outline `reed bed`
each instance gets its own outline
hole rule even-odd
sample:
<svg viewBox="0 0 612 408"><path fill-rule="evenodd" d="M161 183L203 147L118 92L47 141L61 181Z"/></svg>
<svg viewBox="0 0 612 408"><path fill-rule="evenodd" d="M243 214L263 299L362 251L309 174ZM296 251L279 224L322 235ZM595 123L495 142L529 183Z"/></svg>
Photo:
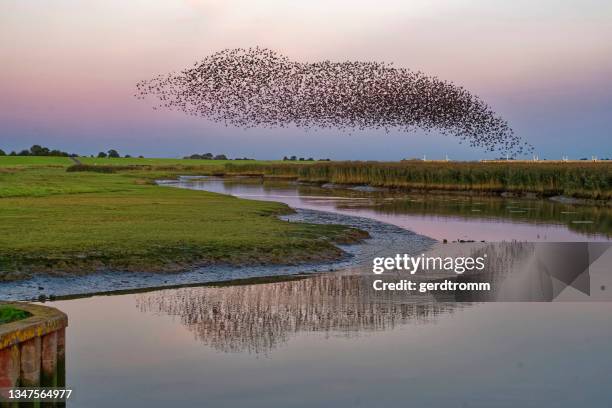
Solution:
<svg viewBox="0 0 612 408"><path fill-rule="evenodd" d="M289 177L306 182L366 185L377 187L402 188L420 190L470 191L486 193L500 193L507 192L519 194L533 193L542 196L564 195L571 197L604 200L612 200L612 163L606 162L564 163L525 163L443 162L403 161L405 162L330 162L302 165L297 163L257 164L242 163L238 165L230 163L225 165L226 173L240 175L244 174L279 177Z"/></svg>

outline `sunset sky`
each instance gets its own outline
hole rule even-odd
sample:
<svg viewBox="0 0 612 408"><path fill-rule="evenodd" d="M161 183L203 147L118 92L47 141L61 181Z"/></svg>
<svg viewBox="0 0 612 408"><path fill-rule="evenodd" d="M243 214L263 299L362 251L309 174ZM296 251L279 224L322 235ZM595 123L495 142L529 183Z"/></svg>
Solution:
<svg viewBox="0 0 612 408"><path fill-rule="evenodd" d="M279 1L140 0L136 1L102 0L72 1L3 0L0 4L0 148L4 150L22 149L36 143L86 155L114 148L125 154L167 157L206 152L275 160L285 155L312 156L316 158L394 160L425 155L432 158L473 159L487 156L480 151L459 145L455 138L432 134L360 131L351 134L328 130L315 132L298 129L240 129L218 125L177 112L152 110L150 104L133 98L136 82L187 67L207 55L225 48L260 46L274 49L298 61L311 62L324 59L382 61L424 72L461 85L481 97L509 122L516 132L534 145L541 158L612 156L612 1L585 0L491 1L483 0L335 1L331 0Z"/></svg>

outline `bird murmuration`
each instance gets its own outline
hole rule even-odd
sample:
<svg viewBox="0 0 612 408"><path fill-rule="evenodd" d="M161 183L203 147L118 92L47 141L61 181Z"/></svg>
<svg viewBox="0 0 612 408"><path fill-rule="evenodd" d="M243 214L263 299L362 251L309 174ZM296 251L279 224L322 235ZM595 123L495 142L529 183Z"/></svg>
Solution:
<svg viewBox="0 0 612 408"><path fill-rule="evenodd" d="M137 97L155 96L159 101L159 106L206 118L213 121L244 128L257 127L270 127L331 128L344 130L393 129L408 132L418 129L456 136L471 146L514 156L530 152L532 147L515 134L506 121L479 98L461 87L425 74L395 67L388 63L351 61L339 62L324 61L311 63L296 62L272 50L261 48L226 49L206 57L191 68L137 83Z"/></svg>

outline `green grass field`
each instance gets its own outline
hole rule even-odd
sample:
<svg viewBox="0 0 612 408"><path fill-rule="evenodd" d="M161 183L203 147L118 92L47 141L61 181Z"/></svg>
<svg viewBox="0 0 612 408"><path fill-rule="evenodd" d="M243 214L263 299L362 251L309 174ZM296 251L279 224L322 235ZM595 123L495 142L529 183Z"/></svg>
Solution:
<svg viewBox="0 0 612 408"><path fill-rule="evenodd" d="M283 163L283 161L268 161L250 160L246 161L238 160L205 160L170 158L106 158L76 157L82 164L106 166L125 166L129 165L148 166L223 166L228 163L268 164L274 164ZM75 163L70 157L44 157L22 156L0 156L0 167L48 166L60 166L67 167ZM303 161L307 164L313 162Z"/></svg>
<svg viewBox="0 0 612 408"><path fill-rule="evenodd" d="M326 226L284 222L274 216L291 210L284 204L239 199L230 196L152 185L151 179L168 172L147 171L147 178L142 177L143 171L130 171L107 174L92 172L68 172L54 161L46 162L37 158L21 158L19 166L3 164L0 168L0 280L22 279L36 273L67 274L84 274L96 271L113 270L171 272L183 270L195 265L225 263L239 265L266 263L294 263L335 259L343 254L332 242L348 242L365 237L362 232L340 226Z"/></svg>
<svg viewBox="0 0 612 408"><path fill-rule="evenodd" d="M69 157L42 157L20 156L0 156L0 169L10 167L18 167L41 166L60 166L67 167L75 163L70 158Z"/></svg>
<svg viewBox="0 0 612 408"><path fill-rule="evenodd" d="M102 158L80 157L79 159L83 164L100 165L122 165L163 166L204 166L209 165L222 166L228 163L242 163L261 164L282 163L282 161L263 161L251 160L247 161L221 160L209 160L187 159L161 158Z"/></svg>

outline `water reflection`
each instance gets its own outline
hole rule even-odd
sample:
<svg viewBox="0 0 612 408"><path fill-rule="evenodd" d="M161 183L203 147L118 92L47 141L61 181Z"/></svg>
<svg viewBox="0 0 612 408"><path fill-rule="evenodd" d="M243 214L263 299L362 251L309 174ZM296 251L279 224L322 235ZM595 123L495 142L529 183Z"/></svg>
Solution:
<svg viewBox="0 0 612 408"><path fill-rule="evenodd" d="M325 274L260 278L214 285L163 290L136 295L136 305L141 312L177 317L194 335L197 340L219 351L267 354L300 333L319 332L329 336L352 337L362 332L387 331L404 324L434 323L441 314L452 314L456 309L468 307L476 302L504 302L508 301L545 302L554 301L569 288L570 297L562 297L565 301L588 300L610 300L599 295L591 296L591 285L601 286L600 281L592 282L590 272L596 273L603 268L603 277L608 278L610 262L603 256L612 254L610 244L564 243L479 243L438 245L427 253L427 257L434 262L434 268L426 267L415 274L399 269L374 275L369 267ZM486 270L467 269L459 273L442 267L442 259L466 260L466 256L485 260ZM486 289L420 289L421 284L441 284L445 282L463 285L486 283L491 285ZM416 290L375 290L376 282L395 283L409 281L415 282Z"/></svg>
<svg viewBox="0 0 612 408"><path fill-rule="evenodd" d="M371 286L363 285L363 277L357 276L327 274L310 277L288 278L283 281L268 283L210 287L195 287L160 291L138 295L136 299L137 307L143 312L175 316L192 332L198 340L220 351L231 352L268 353L299 332L323 332L327 335L336 335L350 337L364 331L385 331L405 323L434 323L437 316L467 306L454 303L438 303L428 296L410 296L410 303L396 301L405 298L389 292L386 296L372 296Z"/></svg>
<svg viewBox="0 0 612 408"><path fill-rule="evenodd" d="M540 199L525 199L483 196L431 194L418 194L390 190L350 188L339 188L333 185L320 186L279 180L266 180L259 178L240 177L220 179L184 179L179 183L181 187L205 190L230 194L247 198L280 201L295 207L325 210L363 216L394 224L433 238L454 240L462 238L492 241L510 240L541 241L579 241L612 240L612 208L604 205L576 205Z"/></svg>
<svg viewBox="0 0 612 408"><path fill-rule="evenodd" d="M568 205L545 200L511 200L492 197L471 197L423 196L419 197L409 196L409 197L368 203L364 205L378 212L389 214L435 215L445 217L457 216L465 219L486 220L502 219L511 222L518 222L534 224L554 224L565 225L568 229L587 235L594 235L601 234L612 238L612 211L609 207L584 205Z"/></svg>

